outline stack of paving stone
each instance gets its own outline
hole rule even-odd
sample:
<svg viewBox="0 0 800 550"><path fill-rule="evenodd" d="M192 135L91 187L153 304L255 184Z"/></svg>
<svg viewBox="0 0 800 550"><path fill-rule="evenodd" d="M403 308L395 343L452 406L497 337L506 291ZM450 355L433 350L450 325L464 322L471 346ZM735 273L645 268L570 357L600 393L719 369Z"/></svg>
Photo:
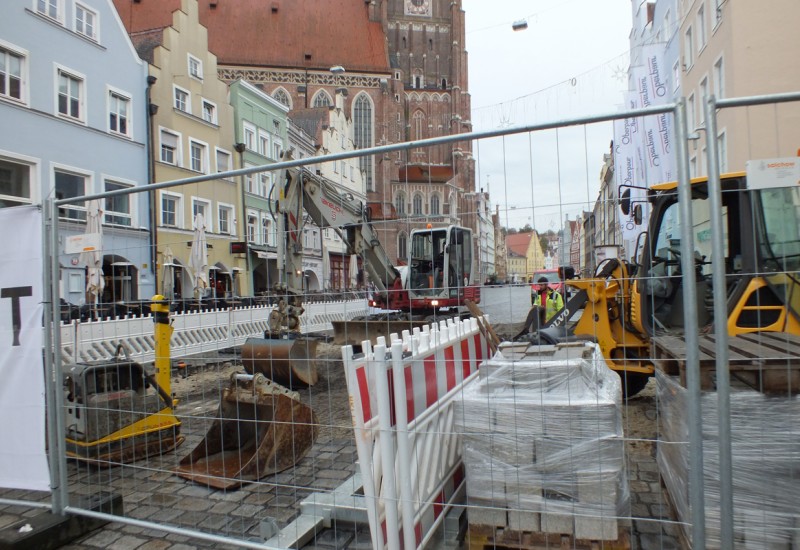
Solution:
<svg viewBox="0 0 800 550"><path fill-rule="evenodd" d="M618 540L618 515L627 503L628 491L623 455L621 412L621 389L619 376L607 368L599 349L593 344L563 347L505 344L494 357L481 366L479 377L465 388L456 413L456 428L462 436L467 483L469 525L524 532L554 533L592 540Z"/></svg>
<svg viewBox="0 0 800 550"><path fill-rule="evenodd" d="M734 526L734 547L744 549L767 548L800 548L800 422L800 398L796 396L781 396L765 395L732 380L730 399ZM657 459L660 473L680 520L684 522L686 539L691 540L691 511L688 494L688 466L689 462L687 390L681 386L679 379L656 371L658 404L661 415L662 432L658 446ZM707 548L720 548L720 482L717 392L703 392L701 400L702 415L706 541Z"/></svg>

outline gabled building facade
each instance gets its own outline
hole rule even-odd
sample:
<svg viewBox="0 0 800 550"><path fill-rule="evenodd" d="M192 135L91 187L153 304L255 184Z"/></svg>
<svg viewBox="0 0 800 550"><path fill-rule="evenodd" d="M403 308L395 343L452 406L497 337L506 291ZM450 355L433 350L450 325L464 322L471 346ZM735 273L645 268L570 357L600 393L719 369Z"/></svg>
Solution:
<svg viewBox="0 0 800 550"><path fill-rule="evenodd" d="M0 207L40 203L47 197L67 198L106 191L143 186L147 182L146 65L138 58L110 0L64 0L56 2L37 2L30 0L5 0L0 19L0 117L4 131L0 133ZM143 193L106 199L102 204L104 290L98 299L107 303L151 298L155 290L148 196ZM86 268L78 254L64 253L63 243L60 254L62 298L76 305L86 303ZM86 232L87 205L78 203L60 208L59 233L63 238Z"/></svg>
<svg viewBox="0 0 800 550"><path fill-rule="evenodd" d="M208 51L207 31L198 20L197 0L181 0L180 9L170 14L170 25L130 34L141 57L149 63L150 79L150 121L152 137L151 161L154 181L163 182L234 169L234 129L233 108L229 105L228 86L218 78L216 57ZM158 191L156 195L156 242L160 263L170 258L175 265L173 286L176 297L193 298L194 280L187 268L196 215L202 214L208 247L209 287L204 294L218 297L222 294L250 294L248 279L237 276L246 268L245 255L231 252L231 243L243 241L242 198L240 183L234 177L189 184Z"/></svg>

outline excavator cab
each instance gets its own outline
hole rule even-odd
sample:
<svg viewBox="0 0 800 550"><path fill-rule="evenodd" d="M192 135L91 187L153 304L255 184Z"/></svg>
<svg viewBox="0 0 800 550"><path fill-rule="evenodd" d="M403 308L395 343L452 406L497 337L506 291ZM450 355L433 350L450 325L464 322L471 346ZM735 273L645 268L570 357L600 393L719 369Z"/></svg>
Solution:
<svg viewBox="0 0 800 550"><path fill-rule="evenodd" d="M438 307L458 306L463 300L463 289L472 282L472 233L470 229L456 226L441 227L412 231L409 264L410 268L407 285L409 297L413 309L432 309Z"/></svg>

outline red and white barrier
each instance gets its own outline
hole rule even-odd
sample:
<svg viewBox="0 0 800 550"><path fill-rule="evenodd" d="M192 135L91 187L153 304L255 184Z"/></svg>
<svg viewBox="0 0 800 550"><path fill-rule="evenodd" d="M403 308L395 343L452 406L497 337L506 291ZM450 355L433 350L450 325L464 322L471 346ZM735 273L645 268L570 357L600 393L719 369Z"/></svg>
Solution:
<svg viewBox="0 0 800 550"><path fill-rule="evenodd" d="M362 342L363 355L354 356L352 345L342 348L364 491L367 501L373 548L419 548L427 543L462 487L464 479L460 439L453 428L454 400L464 384L477 374L479 364L488 357L488 344L475 319L445 321L415 330L411 335L405 330L401 338L391 334L389 351L382 336L373 349L369 342Z"/></svg>

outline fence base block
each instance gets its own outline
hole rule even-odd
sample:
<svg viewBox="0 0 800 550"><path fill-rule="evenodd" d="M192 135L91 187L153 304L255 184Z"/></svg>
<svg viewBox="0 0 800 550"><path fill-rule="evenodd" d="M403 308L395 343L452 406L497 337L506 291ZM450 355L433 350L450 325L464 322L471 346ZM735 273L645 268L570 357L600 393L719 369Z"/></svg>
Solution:
<svg viewBox="0 0 800 550"><path fill-rule="evenodd" d="M68 514L61 516L49 512L45 512L36 516L19 521L0 530L0 550L48 550L61 547L86 534L105 525L107 521L79 515ZM101 492L91 496L79 498L76 504L79 508L116 515L123 515L123 503L121 495L108 492Z"/></svg>

